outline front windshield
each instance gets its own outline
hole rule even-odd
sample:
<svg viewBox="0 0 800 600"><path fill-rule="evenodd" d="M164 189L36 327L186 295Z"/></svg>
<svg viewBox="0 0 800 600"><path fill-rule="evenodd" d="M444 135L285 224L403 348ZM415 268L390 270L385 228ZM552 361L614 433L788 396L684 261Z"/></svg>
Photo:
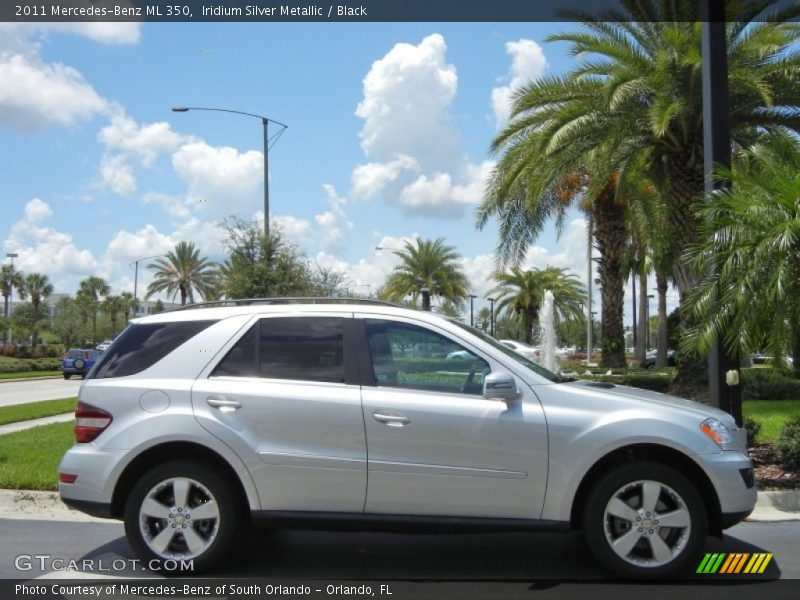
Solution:
<svg viewBox="0 0 800 600"><path fill-rule="evenodd" d="M530 360L483 332L462 322L455 319L448 319L454 324L474 335L492 346L522 365L554 383L560 383L573 380L552 372L538 364Z"/></svg>

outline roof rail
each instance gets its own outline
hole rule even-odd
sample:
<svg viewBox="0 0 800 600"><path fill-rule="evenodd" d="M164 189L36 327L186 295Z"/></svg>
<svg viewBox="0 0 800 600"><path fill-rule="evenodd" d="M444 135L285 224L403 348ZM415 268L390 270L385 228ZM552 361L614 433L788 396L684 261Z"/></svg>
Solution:
<svg viewBox="0 0 800 600"><path fill-rule="evenodd" d="M400 305L380 300L360 298L336 297L278 297L274 298L255 298L233 299L220 300L194 303L164 311L162 312L172 312L200 308L238 306L261 305L304 304L358 304L400 307Z"/></svg>

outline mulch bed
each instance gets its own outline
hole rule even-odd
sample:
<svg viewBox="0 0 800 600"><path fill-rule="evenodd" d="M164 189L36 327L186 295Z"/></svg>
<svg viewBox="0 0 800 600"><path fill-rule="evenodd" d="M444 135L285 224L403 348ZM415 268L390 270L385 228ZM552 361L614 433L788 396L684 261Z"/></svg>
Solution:
<svg viewBox="0 0 800 600"><path fill-rule="evenodd" d="M800 489L800 472L783 467L777 457L774 446L770 444L757 444L749 448L750 455L754 463L757 486L759 490L783 490Z"/></svg>

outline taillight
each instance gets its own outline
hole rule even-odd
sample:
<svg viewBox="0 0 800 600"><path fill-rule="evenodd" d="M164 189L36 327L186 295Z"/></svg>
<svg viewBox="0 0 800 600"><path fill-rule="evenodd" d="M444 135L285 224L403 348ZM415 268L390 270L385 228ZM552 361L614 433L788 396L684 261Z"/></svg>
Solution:
<svg viewBox="0 0 800 600"><path fill-rule="evenodd" d="M88 443L93 441L109 426L113 419L112 415L106 411L90 405L79 402L75 413L76 423L74 428L76 443Z"/></svg>

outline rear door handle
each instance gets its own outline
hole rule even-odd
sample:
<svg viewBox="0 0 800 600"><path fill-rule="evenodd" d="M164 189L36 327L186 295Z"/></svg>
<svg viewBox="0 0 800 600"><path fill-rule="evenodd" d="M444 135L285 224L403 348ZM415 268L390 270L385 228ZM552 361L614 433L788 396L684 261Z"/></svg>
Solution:
<svg viewBox="0 0 800 600"><path fill-rule="evenodd" d="M208 397L206 401L208 405L214 408L218 408L225 412L236 410L242 407L241 401L227 399L226 397L218 395L212 395Z"/></svg>
<svg viewBox="0 0 800 600"><path fill-rule="evenodd" d="M399 413L377 412L373 413L374 419L391 427L403 427L410 423L410 419L406 416Z"/></svg>

